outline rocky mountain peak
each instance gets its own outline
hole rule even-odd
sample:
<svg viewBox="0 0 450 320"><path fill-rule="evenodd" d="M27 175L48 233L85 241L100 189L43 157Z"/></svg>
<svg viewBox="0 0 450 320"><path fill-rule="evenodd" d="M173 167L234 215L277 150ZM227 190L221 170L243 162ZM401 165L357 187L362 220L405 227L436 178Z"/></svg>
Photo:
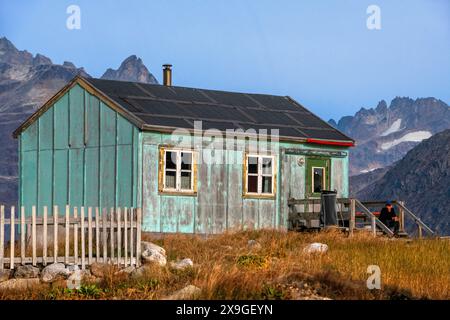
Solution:
<svg viewBox="0 0 450 320"><path fill-rule="evenodd" d="M33 59L33 64L34 66L41 65L51 65L52 63L51 59L45 56L40 54L36 54L36 55Z"/></svg>
<svg viewBox="0 0 450 320"><path fill-rule="evenodd" d="M142 60L135 55L131 55L122 62L119 68L115 70L110 68L102 75L101 79L115 80L134 81L138 82L154 84L158 84L158 81L156 79L149 71L143 63Z"/></svg>

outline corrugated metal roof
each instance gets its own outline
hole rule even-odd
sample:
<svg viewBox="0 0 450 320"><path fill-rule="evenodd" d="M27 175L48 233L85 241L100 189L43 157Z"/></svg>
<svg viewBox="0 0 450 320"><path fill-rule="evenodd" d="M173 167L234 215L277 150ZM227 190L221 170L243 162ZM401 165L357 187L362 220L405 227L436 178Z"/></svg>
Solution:
<svg viewBox="0 0 450 320"><path fill-rule="evenodd" d="M259 94L252 94L169 86L90 78L85 80L113 100L123 108L141 120L148 126L158 126L193 129L193 121L202 121L204 130L213 128L218 130L235 129L268 129L268 135L271 129L280 129L280 137L307 139L320 139L338 141L353 142L353 140L334 128L289 97Z"/></svg>

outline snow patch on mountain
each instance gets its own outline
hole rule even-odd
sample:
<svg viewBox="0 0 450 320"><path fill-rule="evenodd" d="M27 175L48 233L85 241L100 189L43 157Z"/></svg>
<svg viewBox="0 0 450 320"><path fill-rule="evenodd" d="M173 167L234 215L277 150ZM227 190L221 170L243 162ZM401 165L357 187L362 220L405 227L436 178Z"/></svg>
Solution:
<svg viewBox="0 0 450 320"><path fill-rule="evenodd" d="M387 130L382 133L381 132L381 136L386 136L392 133L399 131L401 127L402 119L396 119L392 124Z"/></svg>
<svg viewBox="0 0 450 320"><path fill-rule="evenodd" d="M391 141L383 143L380 146L382 150L387 150L403 142L420 142L423 140L430 138L432 135L432 133L428 131L414 131L416 132L411 132L406 134L400 138L399 139L395 139Z"/></svg>

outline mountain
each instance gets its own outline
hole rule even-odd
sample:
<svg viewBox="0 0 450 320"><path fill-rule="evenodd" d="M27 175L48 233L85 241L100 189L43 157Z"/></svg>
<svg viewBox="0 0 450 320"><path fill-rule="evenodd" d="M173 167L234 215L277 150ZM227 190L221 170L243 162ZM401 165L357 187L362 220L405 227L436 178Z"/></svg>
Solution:
<svg viewBox="0 0 450 320"><path fill-rule="evenodd" d="M114 70L110 68L103 74L102 79L113 80L119 80L139 82L155 84L159 84L155 77L151 74L145 66L140 58L137 58L134 54L122 62L118 70Z"/></svg>
<svg viewBox="0 0 450 320"><path fill-rule="evenodd" d="M407 207L420 217L427 224L441 234L450 234L450 128L432 136L431 138L424 140L407 153L405 157L396 163L377 179L372 183L355 193L356 197L362 200L375 200L398 199L405 201Z"/></svg>
<svg viewBox="0 0 450 320"><path fill-rule="evenodd" d="M338 122L330 119L329 123L356 140L358 145L350 153L350 175L356 175L388 166L403 158L406 153L423 140L440 131L450 128L450 107L443 101L433 98L420 98L415 100L405 97L397 97L391 101L389 107L384 100L380 101L376 108L367 109L363 108L354 115L341 118Z"/></svg>
<svg viewBox="0 0 450 320"><path fill-rule="evenodd" d="M77 68L73 63L66 61L62 65L53 63L50 58L40 54L33 55L25 50L18 50L7 38L3 37L0 40L0 162L0 203L15 204L17 200L17 140L12 138L12 132L39 107L72 79L76 75L91 77L83 68ZM103 76L104 78L157 83L155 77L150 73L141 60L135 56L131 56L122 63L118 70L109 69Z"/></svg>

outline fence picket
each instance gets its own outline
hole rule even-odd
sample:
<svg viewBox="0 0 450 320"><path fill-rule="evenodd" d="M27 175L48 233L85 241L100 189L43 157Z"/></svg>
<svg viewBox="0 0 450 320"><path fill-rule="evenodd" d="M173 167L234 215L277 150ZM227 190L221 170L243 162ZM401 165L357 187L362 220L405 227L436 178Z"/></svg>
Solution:
<svg viewBox="0 0 450 320"><path fill-rule="evenodd" d="M116 208L117 222L117 248L118 246L117 253L117 265L120 266L121 260L121 210L120 208Z"/></svg>
<svg viewBox="0 0 450 320"><path fill-rule="evenodd" d="M130 226L131 224L130 231L130 264L133 265L134 265L133 260L134 242L134 231L133 233L134 225L134 212L133 208L130 208Z"/></svg>
<svg viewBox="0 0 450 320"><path fill-rule="evenodd" d="M141 209L139 208L137 208L137 219L136 217L137 222L136 231L137 235L136 248L136 265L139 266L140 266L141 245Z"/></svg>
<svg viewBox="0 0 450 320"><path fill-rule="evenodd" d="M4 227L5 223L4 212L4 205L0 206L0 270L3 270L4 268L4 233L5 229Z"/></svg>
<svg viewBox="0 0 450 320"><path fill-rule="evenodd" d="M11 270L14 269L15 251L15 208L13 205L10 210L10 268Z"/></svg>
<svg viewBox="0 0 450 320"><path fill-rule="evenodd" d="M128 265L128 240L127 238L128 234L127 229L128 231L128 211L126 207L124 209L124 216L123 214L124 220L124 266L127 267Z"/></svg>
<svg viewBox="0 0 450 320"><path fill-rule="evenodd" d="M31 229L32 237L32 265L35 266L36 266L37 262L37 254L36 249L37 251L36 244L36 206L32 206L32 231Z"/></svg>
<svg viewBox="0 0 450 320"><path fill-rule="evenodd" d="M81 232L81 262L82 270L86 269L85 268L85 225L84 221L85 217L85 208L83 207L81 207L81 220L80 224Z"/></svg>
<svg viewBox="0 0 450 320"><path fill-rule="evenodd" d="M57 263L58 251L58 225L59 227L58 220L58 206L55 205L53 211L53 256L53 262L56 263Z"/></svg>
<svg viewBox="0 0 450 320"><path fill-rule="evenodd" d="M107 213L106 208L103 208L102 212L102 216L103 236L103 263L107 263L108 262L107 247Z"/></svg>
<svg viewBox="0 0 450 320"><path fill-rule="evenodd" d="M77 265L78 265L78 223L76 222L78 218L78 207L74 207L74 217L75 221L73 229L74 229L74 246L73 244L74 252L74 264Z"/></svg>
<svg viewBox="0 0 450 320"><path fill-rule="evenodd" d="M48 211L47 206L44 206L43 210L43 265L46 266L47 264L47 213L48 215L47 209Z"/></svg>
<svg viewBox="0 0 450 320"><path fill-rule="evenodd" d="M70 217L70 208L67 204L66 208L65 217L65 264L68 264L69 262L69 251L70 237L69 239L70 231L69 229L70 227L69 221Z"/></svg>
<svg viewBox="0 0 450 320"><path fill-rule="evenodd" d="M97 206L95 209L95 218L96 236L96 262L100 262L100 226L99 213L99 209Z"/></svg>
<svg viewBox="0 0 450 320"><path fill-rule="evenodd" d="M26 237L25 228L25 209L22 205L21 210L21 264L24 265L25 263L25 235Z"/></svg>
<svg viewBox="0 0 450 320"><path fill-rule="evenodd" d="M114 252L115 248L114 237L114 210L115 209L111 208L110 213L110 251L111 249L110 258L111 264L114 264L115 253Z"/></svg>
<svg viewBox="0 0 450 320"><path fill-rule="evenodd" d="M89 207L88 210L88 263L91 264L92 264L92 256L93 258L92 249L93 242L92 239L92 207Z"/></svg>

